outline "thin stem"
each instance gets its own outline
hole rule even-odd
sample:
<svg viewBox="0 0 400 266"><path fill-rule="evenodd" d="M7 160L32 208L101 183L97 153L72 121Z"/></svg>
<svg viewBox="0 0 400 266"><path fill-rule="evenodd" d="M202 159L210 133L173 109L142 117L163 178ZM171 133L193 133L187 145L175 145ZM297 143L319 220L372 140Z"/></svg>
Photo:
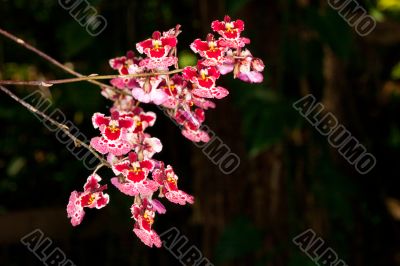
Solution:
<svg viewBox="0 0 400 266"><path fill-rule="evenodd" d="M101 80L117 78L128 78L147 77L161 75L169 75L182 72L183 68L170 71L166 72L159 72L138 74L120 75L95 75L83 76L75 78L63 79L58 80L40 81L22 81L4 80L0 80L0 84L5 85L17 85L40 86L45 86L49 87L56 84L61 84L78 82L83 81Z"/></svg>
<svg viewBox="0 0 400 266"><path fill-rule="evenodd" d="M4 30L0 28L0 35L1 35L11 40L25 48L33 52L45 60L56 66L64 71L77 77L83 77L85 76L81 74L64 65L55 59L34 47L23 40ZM100 88L106 88L120 94L128 95L130 95L109 85L99 82L95 80L86 80L89 82L98 86L100 86ZM25 85L23 84L14 84L17 85ZM6 85L7 83L3 84Z"/></svg>
<svg viewBox="0 0 400 266"><path fill-rule="evenodd" d="M100 160L102 164L110 168L111 168L111 165L102 157L91 147L79 139L69 132L69 128L67 126L60 123L56 121L37 109L28 103L21 99L6 88L2 86L0 86L0 90L1 90L17 102L33 113L37 114L45 119L51 123L64 132L67 136L73 140L76 146L81 146L85 148L91 152L94 156Z"/></svg>
<svg viewBox="0 0 400 266"><path fill-rule="evenodd" d="M58 67L66 72L71 74L77 77L83 77L83 75L69 68L61 63L50 56L39 50L23 40L4 30L0 28L0 35L2 35L7 38L13 41L27 49L33 52L41 57L45 60ZM113 88L111 86L92 80L88 82L90 82L94 84L103 87Z"/></svg>
<svg viewBox="0 0 400 266"><path fill-rule="evenodd" d="M93 173L94 174L96 174L98 170L100 170L103 166L107 166L102 163L100 163L96 168Z"/></svg>

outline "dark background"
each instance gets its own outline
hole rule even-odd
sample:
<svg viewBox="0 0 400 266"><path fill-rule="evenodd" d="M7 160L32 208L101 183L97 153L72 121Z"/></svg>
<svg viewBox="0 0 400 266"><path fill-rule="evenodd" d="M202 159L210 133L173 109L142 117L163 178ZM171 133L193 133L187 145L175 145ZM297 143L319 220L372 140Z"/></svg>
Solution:
<svg viewBox="0 0 400 266"><path fill-rule="evenodd" d="M230 89L230 96L217 102L217 109L208 111L206 123L241 159L241 166L233 174L225 175L197 148L181 135L178 128L151 105L145 108L159 113L156 126L149 131L163 142L165 148L157 157L174 166L180 178L180 188L194 195L197 202L192 206L176 206L167 202L167 214L158 216L153 228L160 233L175 226L216 265L238 265L311 266L316 264L292 243L292 238L311 227L348 265L400 265L400 193L399 178L400 146L400 66L396 66L400 60L400 3L394 0L358 1L379 21L376 29L368 36L361 37L323 0L283 0L277 1L251 0L107 1L89 1L107 19L108 27L97 37L92 37L54 0L0 0L0 26L84 74L115 74L108 65L108 59L122 55L156 30L166 30L181 23L183 31L178 42L182 57L190 61L188 45L196 38L203 38L210 30L210 22L227 14L246 22L244 35L252 39L250 48L254 55L263 59L266 65L264 84L256 85L245 84L228 76L222 78L221 84ZM101 211L89 210L82 224L73 229L66 216L65 209L71 190L80 190L90 172L30 113L5 95L0 93L0 265L44 265L19 242L21 237L39 227L76 265L181 265L166 249L148 249L132 233L133 224L129 210L131 200L110 186L111 203ZM293 103L309 92L316 96L377 159L377 166L368 175L361 175L292 107ZM52 87L46 91L51 94L54 108L60 108L87 137L99 134L90 126L93 112L105 112L111 103L100 96L98 86L83 82ZM66 78L70 77L42 59L5 38L0 37L0 79L30 80ZM22 98L37 88L8 86ZM110 171L100 170L105 179L112 176Z"/></svg>

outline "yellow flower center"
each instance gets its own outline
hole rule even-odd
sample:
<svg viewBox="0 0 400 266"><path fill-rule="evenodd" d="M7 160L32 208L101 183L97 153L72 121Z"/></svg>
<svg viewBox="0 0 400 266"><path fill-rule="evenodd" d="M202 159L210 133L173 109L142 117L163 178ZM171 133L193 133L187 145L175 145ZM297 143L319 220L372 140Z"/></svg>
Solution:
<svg viewBox="0 0 400 266"><path fill-rule="evenodd" d="M177 183L176 179L171 175L173 174L168 174L167 177L167 182L169 183L176 184Z"/></svg>
<svg viewBox="0 0 400 266"><path fill-rule="evenodd" d="M214 51L217 50L216 45L217 44L213 41L212 41L210 42L209 43L209 49L210 51Z"/></svg>
<svg viewBox="0 0 400 266"><path fill-rule="evenodd" d="M231 32L233 31L234 25L231 23L226 23L225 28L226 26L226 31Z"/></svg>
<svg viewBox="0 0 400 266"><path fill-rule="evenodd" d="M154 222L153 218L149 215L147 210L146 210L143 216L146 222L150 224L151 226Z"/></svg>
<svg viewBox="0 0 400 266"><path fill-rule="evenodd" d="M112 125L108 127L111 131L113 133L117 132L119 129L119 128L113 125Z"/></svg>
<svg viewBox="0 0 400 266"><path fill-rule="evenodd" d="M206 75L205 71L201 71L201 78L204 80L207 78Z"/></svg>
<svg viewBox="0 0 400 266"><path fill-rule="evenodd" d="M161 41L157 40L154 40L153 43L153 49L158 50L159 50L162 45Z"/></svg>
<svg viewBox="0 0 400 266"><path fill-rule="evenodd" d="M129 170L130 172L137 173L142 171L142 169L135 166Z"/></svg>
<svg viewBox="0 0 400 266"><path fill-rule="evenodd" d="M88 200L88 205L92 205L95 199L95 196L92 194Z"/></svg>

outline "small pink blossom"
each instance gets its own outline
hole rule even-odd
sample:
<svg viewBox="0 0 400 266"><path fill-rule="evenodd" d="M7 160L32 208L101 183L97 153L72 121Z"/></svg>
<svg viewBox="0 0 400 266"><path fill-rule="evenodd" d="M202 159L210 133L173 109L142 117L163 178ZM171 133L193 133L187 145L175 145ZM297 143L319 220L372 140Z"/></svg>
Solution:
<svg viewBox="0 0 400 266"><path fill-rule="evenodd" d="M154 201L152 202L145 197L140 204L136 202L132 205L131 210L133 216L132 217L136 221L133 230L137 237L146 245L150 247L156 246L157 247L161 247L162 243L160 238L156 232L152 230L152 226L154 222L155 214Z"/></svg>
<svg viewBox="0 0 400 266"><path fill-rule="evenodd" d="M103 192L106 188L107 190L107 185L100 186L101 177L96 174L92 174L94 175L89 176L84 186L84 191L82 192L73 191L70 196L68 205L67 206L67 212L68 216L71 220L71 225L75 226L79 225L82 221L85 215L84 208L95 208L100 209L104 207L108 204L109 200L109 195Z"/></svg>
<svg viewBox="0 0 400 266"><path fill-rule="evenodd" d="M215 66L220 64L221 60L223 60L224 56L224 52L225 52L227 48L221 45L221 41L215 40L213 35L209 34L206 41L201 41L200 39L196 39L190 46L192 50L196 53L199 53L202 58L203 56L203 64L206 66Z"/></svg>
<svg viewBox="0 0 400 266"><path fill-rule="evenodd" d="M255 58L253 58L249 50L245 50L241 52L241 56L245 58L241 60L240 60L237 66L234 71L234 75L243 81L251 83L261 83L263 80L263 74L261 73L264 69L264 64L261 59Z"/></svg>
<svg viewBox="0 0 400 266"><path fill-rule="evenodd" d="M177 204L181 205L185 205L186 203L193 204L194 202L194 197L178 189L177 183L178 179L177 175L174 172L171 166L169 165L164 169L156 169L153 173L153 177L161 186L161 193L170 201Z"/></svg>
<svg viewBox="0 0 400 266"><path fill-rule="evenodd" d="M183 77L188 80L192 82L196 87L196 89L211 89L211 88L215 87L216 80L220 77L220 74L217 68L210 66L212 67L207 67L200 64L197 68L193 67L185 67L183 71Z"/></svg>
<svg viewBox="0 0 400 266"><path fill-rule="evenodd" d="M217 21L212 22L211 26L214 31L219 33L222 37L220 44L222 46L233 48L238 48L243 47L251 42L248 38L241 37L241 32L244 31L244 22L239 19L235 21L231 21L231 19L229 16L225 16L224 21Z"/></svg>
<svg viewBox="0 0 400 266"><path fill-rule="evenodd" d="M129 160L125 160L121 162L117 163L113 165L113 170L115 174L121 174L126 178L122 181L116 177L111 179L112 184L115 186L123 193L130 196L143 195L149 195L158 189L158 185L155 181L147 179L147 177L154 168L153 161L149 160L138 161L137 155L132 152L129 155Z"/></svg>
<svg viewBox="0 0 400 266"><path fill-rule="evenodd" d="M161 76L155 76L150 78L142 79L137 79L138 85L138 86L132 89L132 94L134 98L141 102L146 103L153 103L157 105L159 105L166 101L168 99L168 95L161 89L157 89L162 81L163 81L163 77Z"/></svg>
<svg viewBox="0 0 400 266"><path fill-rule="evenodd" d="M117 156L122 155L128 153L131 148L131 146L126 139L126 135L128 130L132 130L134 128L135 124L133 120L129 118L120 118L119 113L114 111L110 117L105 117L104 114L99 113L95 113L92 118L92 121L94 128L99 128L103 136L92 138L90 145L94 148L99 152L103 154L111 153Z"/></svg>
<svg viewBox="0 0 400 266"><path fill-rule="evenodd" d="M160 31L153 32L152 38L148 39L137 44L136 47L139 52L145 54L149 57L144 60L139 64L141 67L145 67L149 69L154 69L162 67L168 67L174 65L177 61L177 57L169 55L171 49L175 48L177 44L177 38L168 34L161 35Z"/></svg>

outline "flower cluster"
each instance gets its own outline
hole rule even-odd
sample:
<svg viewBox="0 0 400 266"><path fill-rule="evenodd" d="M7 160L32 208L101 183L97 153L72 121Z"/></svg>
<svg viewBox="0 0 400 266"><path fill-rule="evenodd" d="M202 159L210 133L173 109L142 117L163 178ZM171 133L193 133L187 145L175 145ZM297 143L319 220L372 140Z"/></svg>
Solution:
<svg viewBox="0 0 400 266"><path fill-rule="evenodd" d="M145 132L147 128L153 126L156 120L156 113L146 112L139 105L140 103L155 104L166 110L167 114L179 124L185 137L195 142L209 142L210 136L200 128L205 120L205 111L216 106L212 99L222 99L229 94L228 90L217 85L218 78L233 71L235 77L247 82L261 82L264 65L260 59L254 58L245 47L251 40L241 36L245 24L240 20L232 21L227 15L223 21L213 21L211 28L219 37L209 34L204 42L198 38L190 45L191 49L201 57L195 66L178 69L177 46L177 36L181 33L179 25L172 29L163 33L155 31L150 38L136 44L136 48L141 57L130 51L124 56L110 59L110 67L119 72L119 76L111 80L112 88L104 88L101 94L114 102L108 114L95 113L92 118L93 127L99 130L99 136L91 138L90 146L105 157L115 176L110 181L121 193L134 198L131 211L134 222L133 231L145 245L160 247L161 241L158 235L152 228L156 213L162 214L166 212L164 205L155 197L164 198L173 203L181 205L194 204L194 197L178 188L178 177L171 166L152 157L163 149L161 141ZM84 208L101 208L108 204L110 198L105 192L108 186L99 184L101 178L96 174L101 165L87 180L83 192L72 191L67 208L68 216L75 227L81 223L85 213Z"/></svg>

